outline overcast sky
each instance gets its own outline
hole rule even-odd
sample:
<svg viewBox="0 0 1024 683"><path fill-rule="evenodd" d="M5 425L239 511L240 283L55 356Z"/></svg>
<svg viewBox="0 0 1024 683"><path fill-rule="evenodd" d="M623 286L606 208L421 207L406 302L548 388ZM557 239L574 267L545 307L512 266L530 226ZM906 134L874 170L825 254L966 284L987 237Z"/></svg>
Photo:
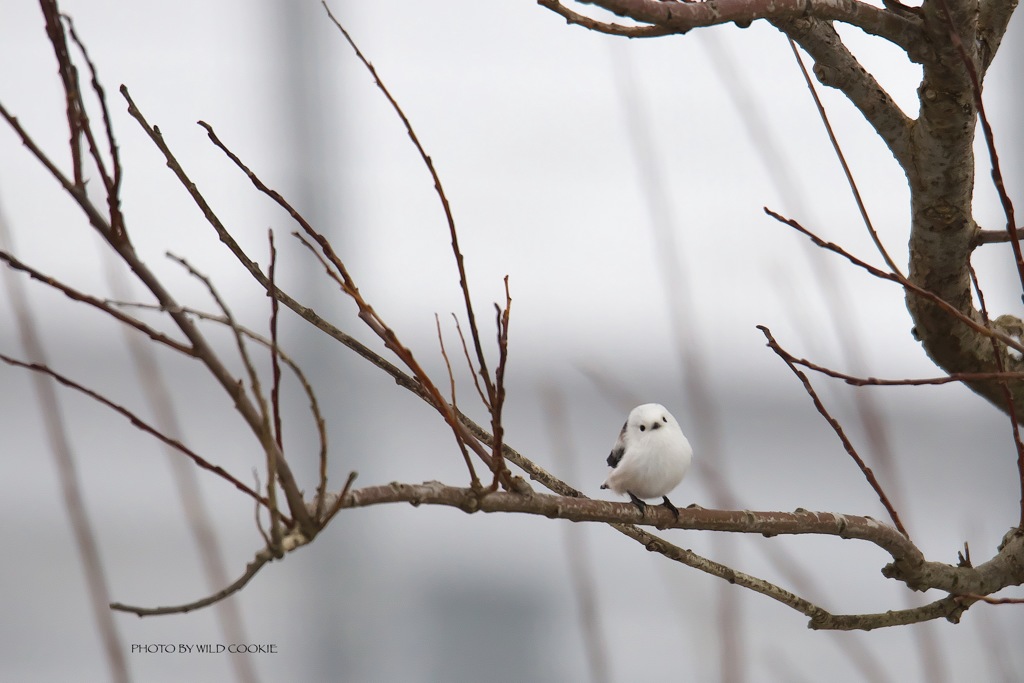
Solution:
<svg viewBox="0 0 1024 683"><path fill-rule="evenodd" d="M699 446L722 448L720 466L749 508L818 507L881 515L873 497L754 325L767 324L793 353L863 374L894 377L938 374L915 341L900 291L815 248L761 211L776 209L872 263L879 263L785 38L764 23L644 41L613 39L574 27L529 0L336 3L334 9L401 104L441 176L454 215L478 313L491 340L492 302L504 300L502 278L508 274L513 302L509 441L557 472L570 467L551 459L545 397L564 396L581 486L596 496L606 453L633 397L670 404L698 451L690 496L710 506ZM202 288L163 256L168 251L185 256L213 279L244 321L265 327L266 299L230 257L127 111L116 87L123 83L240 242L265 264L267 228L278 234L281 281L341 327L364 338L352 304L341 297L289 233L294 227L208 140L196 121L205 120L270 185L282 191L333 240L365 296L434 372L443 372L435 331L435 312L455 345L449 312L463 313L446 222L428 174L394 113L317 2L65 2L106 88L125 170L123 202L135 246L187 304L210 308ZM376 560L350 569L355 585L388 575L419 625L448 615L432 641L407 624L390 650L380 641L406 613L397 606L367 608L367 629L339 628L313 650L324 668L307 663L311 681L344 660L358 672L385 656L389 675L415 677L437 652L457 651L473 629L458 631L460 604L523 611L507 637L534 649L561 642L530 624L578 637L559 529L448 516L412 522L406 510L358 516L368 529L353 533ZM977 533L984 558L1010 523L1014 497L1005 420L964 389L884 393L877 409L900 417L889 425L923 544L950 563L967 533ZM336 416L338 455L359 464L362 484L465 477L429 414L372 374L290 321L284 335L302 351ZM124 487L105 473L136 466L114 453L152 444L84 400L66 405L84 452L82 468L107 536L117 598L130 589L138 601L187 599L204 591L194 568L183 569L177 593L153 598L145 573L168 565L167 548L154 542L153 559L132 565L132 548L116 545L126 505L162 530L175 526L175 499L160 481L162 464ZM69 201L7 128L0 130L0 204L20 258L89 292L109 292L100 247ZM717 584L702 578L684 594L664 588L681 575L590 529L597 566L614 567L616 581L629 579L633 560L644 563L637 594L606 591L608 632L622 634L638 599L653 612L673 603L672 633L615 653L616 678L671 672L680 632L696 680L712 676L717 663L700 658ZM63 97L37 6L24 1L5 8L0 28L0 99L64 168L68 164ZM64 578L79 575L25 373L0 366L4 398L0 449L18 453L4 496L21 516L26 496L47 501L48 536ZM35 284L28 288L55 367L76 369L82 379L138 400L117 327ZM879 234L898 264L905 264L909 202L905 178L882 143L841 95L819 88ZM253 639L289 642L292 654L259 666L286 671L299 649L283 626L324 619L323 604L291 583L293 604L280 595L285 577L324 582L310 551L304 565L289 558L247 607ZM745 616L759 633L766 619L783 619L794 647L747 640L750 681L766 666L775 681L850 669L841 647L817 651L799 618L773 607ZM989 75L985 93L1010 189L1021 187L1018 18ZM217 419L231 420L230 407L211 385L189 385L177 376L191 435L245 474L254 466L247 437L223 433ZM910 117L921 72L895 49L853 30L840 32ZM1020 314L1009 250L990 245L975 255L991 310ZM1022 622L1008 609L967 636L939 624L943 646L959 645L950 667L994 666L978 634ZM216 640L212 621L121 622L126 643L150 636ZM222 519L232 573L256 546L250 510L236 504ZM834 605L837 612L901 608L902 593L879 580L875 553L857 569L870 577L865 602ZM696 353L718 416L715 436L685 390L684 354ZM923 681L915 636L864 639L882 658L912 652L889 669ZM582 647L576 639L537 665L536 680L583 676ZM471 576L522 561L523 583L491 606L492 584L466 589ZM1003 226L984 155L979 157L976 216L986 229ZM0 298L0 351L21 357L9 305ZM388 546L424 542L428 581ZM73 637L82 659L102 672L102 654L84 628ZM431 456L407 460L383 455L417 448L423 433L436 440ZM493 550L497 527L527 545L520 555ZM830 386L823 391L855 420L851 393ZM758 455L775 449L799 465L797 472ZM84 601L57 621L90 623ZM423 681L459 676L435 660ZM53 626L40 624L26 636L30 652ZM806 442L831 450L809 465ZM947 472L933 458L956 443ZM503 558L495 568L476 556L489 548ZM156 661L135 659L132 666L149 674ZM81 587L54 579L72 597ZM169 545L190 543L180 528ZM350 465L336 462L338 482ZM860 358L848 355L852 334ZM28 659L18 671L39 672Z"/></svg>

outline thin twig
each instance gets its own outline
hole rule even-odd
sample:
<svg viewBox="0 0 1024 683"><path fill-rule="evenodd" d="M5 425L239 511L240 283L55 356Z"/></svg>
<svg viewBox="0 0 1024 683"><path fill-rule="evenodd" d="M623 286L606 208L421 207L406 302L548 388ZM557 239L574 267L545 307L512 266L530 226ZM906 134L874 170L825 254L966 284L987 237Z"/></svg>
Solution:
<svg viewBox="0 0 1024 683"><path fill-rule="evenodd" d="M268 272L268 280L270 284L268 295L271 301L270 336L272 347L271 352L272 376L271 405L272 409L274 434L279 448L283 450L283 437L280 408L280 390L281 374L279 356L276 351L278 344L278 315L279 303L276 297L276 283L275 276L277 257L277 253L274 243L273 230L268 230L268 238L270 257Z"/></svg>
<svg viewBox="0 0 1024 683"><path fill-rule="evenodd" d="M86 121L87 116L81 96L76 67L70 57L66 36L61 19L61 14L56 0L41 0L40 5L44 18L46 32L54 51L65 95L66 113L69 131L69 147L72 159L72 172L75 187L84 189L84 179L82 165L81 139L84 128L88 127Z"/></svg>
<svg viewBox="0 0 1024 683"><path fill-rule="evenodd" d="M317 243L321 253L337 272L342 289L356 304L359 310L359 317L410 370L424 391L429 403L440 413L455 434L463 429L451 408L415 358L410 349L403 345L392 328L388 326L361 294L353 279L327 239L320 233L278 192L270 188L236 155L222 142L208 123L200 121L199 125L206 130L210 139L250 180L258 190L272 199L298 223L308 237ZM270 288L266 278L229 235L180 167L176 166L179 176L194 198L203 207L208 219L235 254L265 288ZM492 457L475 439L466 438L467 444L490 468ZM289 298L281 297L285 304L297 311L300 307ZM368 358L375 354L366 349L367 354L360 350L361 355ZM366 347L346 342L350 348ZM324 325L317 323L324 330ZM461 435L455 438L465 438Z"/></svg>
<svg viewBox="0 0 1024 683"><path fill-rule="evenodd" d="M257 554L253 561L247 564L245 571L238 579L228 586L205 598L184 605L150 608L129 605L122 603L111 603L109 606L111 610L133 613L140 617L162 615L187 613L216 603L234 594L246 586L264 566L275 558L271 551L264 549Z"/></svg>
<svg viewBox="0 0 1024 683"><path fill-rule="evenodd" d="M900 519L898 514L871 470L859 455L837 420L832 417L818 396L806 375L801 371L797 367L781 349L767 327L758 324L757 328L766 336L768 344L796 375L811 398L817 410L832 428L842 443L845 449L863 473L869 484L878 496L880 501L898 530L910 538Z"/></svg>
<svg viewBox="0 0 1024 683"><path fill-rule="evenodd" d="M449 202L438 174L431 158L426 152L406 115L379 76L375 68L363 54L347 31L334 15L325 0L321 2L328 15L373 78L376 84L404 125L409 136L425 165L431 177L448 225L453 253L456 261L467 316L478 362L480 375L484 382L488 394L493 404L495 390L488 371L469 290L468 278L465 271L464 258L459 246L458 237L454 219Z"/></svg>
<svg viewBox="0 0 1024 683"><path fill-rule="evenodd" d="M84 125L84 133L89 144L90 151L105 188L112 230L118 238L127 241L128 237L120 204L120 192L122 172L118 148L115 139L105 91L98 78L98 72L83 42L79 39L70 16L65 14L59 15L67 25L69 34L85 60L90 72L90 83L101 108L101 114L106 135L108 152L111 158L112 174L108 172L94 136L83 104L82 113ZM76 94L81 97L80 90ZM76 73L76 88L78 86Z"/></svg>
<svg viewBox="0 0 1024 683"><path fill-rule="evenodd" d="M280 439L276 437L271 424L271 412L263 393L258 373L248 351L242 334L226 302L221 296L209 277L197 270L184 258L168 253L168 257L188 270L190 274L198 279L204 284L217 305L221 310L236 342L240 359L249 377L251 391L259 408L260 419L260 432L263 436L262 442L272 441L275 447L264 448L268 472L267 497L271 520L271 531L272 547L277 547L281 537L280 512L277 497L278 468L280 460L279 454L283 454ZM239 390L243 391L241 381L238 381Z"/></svg>
<svg viewBox="0 0 1024 683"><path fill-rule="evenodd" d="M955 596L957 598L972 601L981 601L993 605L1018 604L1024 604L1024 598L995 598L994 597L968 593Z"/></svg>
<svg viewBox="0 0 1024 683"><path fill-rule="evenodd" d="M435 313L435 320L439 344L442 356L446 366L450 382L451 405L454 411L458 411L456 392L456 384L450 360L446 352L442 332L439 321L439 316ZM460 432L456 432L456 436L457 442L470 474L471 481L479 481L464 440Z"/></svg>
<svg viewBox="0 0 1024 683"><path fill-rule="evenodd" d="M326 423L320 410L318 401L311 383L295 360L279 347L275 347L271 340L221 315L216 315L194 308L183 306L180 310L199 319L218 323L230 327L234 325L235 330L269 350L273 350L286 365L290 368L301 385L310 403L310 409L319 436L321 469L325 465L327 446ZM130 307L154 310L164 310L157 304L147 304L136 302L105 300L104 303L110 306Z"/></svg>
<svg viewBox="0 0 1024 683"><path fill-rule="evenodd" d="M259 505L254 505L254 514L256 527L263 540L266 547L271 547L272 545L271 539L263 527L262 519L260 515L261 509ZM261 483L258 471L253 467L253 475L255 483L255 490L259 490L261 487Z"/></svg>
<svg viewBox="0 0 1024 683"><path fill-rule="evenodd" d="M348 495L357 476L357 472L351 471L348 476L346 481L341 491L336 497L331 507L327 512L322 523L325 525L341 510Z"/></svg>
<svg viewBox="0 0 1024 683"><path fill-rule="evenodd" d="M276 288L275 276L277 255L272 230L268 230L269 255L268 280L270 286L267 293L271 301L270 336L272 347L270 351L272 372L271 406L273 435L278 447L276 451L268 450L266 454L267 458L268 484L267 495L270 505L272 548L278 548L281 536L280 515L276 499L277 463L276 452L284 453L280 406L280 383L281 377L279 357L276 351L278 347L278 302L275 296ZM319 513L321 504L318 500L316 511ZM241 341L241 335L235 329L235 333ZM319 514L314 514L314 519L319 519ZM228 317L226 309L224 317ZM254 391L258 390L254 385Z"/></svg>
<svg viewBox="0 0 1024 683"><path fill-rule="evenodd" d="M41 272L20 261L11 254L0 250L0 260L4 261L12 268L26 273L32 278L49 286L61 292L73 300L88 304L102 311L117 320L143 333L156 342L164 344L178 352L190 357L197 357L193 348L170 338L165 334L154 329L137 319L127 315L113 307L110 303L84 293Z"/></svg>
<svg viewBox="0 0 1024 683"><path fill-rule="evenodd" d="M871 238L882 257L892 272L902 277L902 273L883 245L871 221L860 193L850 168L846 160L817 91L797 48L796 42L790 37L788 41L795 59L816 106L818 113L827 133L837 158L840 163L862 218Z"/></svg>
<svg viewBox="0 0 1024 683"><path fill-rule="evenodd" d="M1022 443L1016 411L1011 391L1007 381L1004 376L998 381L1007 405L1007 414L1010 420L1013 438L1017 454L1017 463L1019 486L1021 492L1020 499L1019 527L1024 528L1024 443ZM975 271L972 265L968 263L970 277L979 301L979 308L985 326L991 325L983 293ZM994 361L997 369L1001 374L1004 369L1003 357L995 339L990 339L992 345Z"/></svg>
<svg viewBox="0 0 1024 683"><path fill-rule="evenodd" d="M1001 380L1024 380L1024 372L1005 372L952 373L946 376L927 378L885 379L872 377L859 377L840 372L815 363L805 358L800 358L783 351L792 362L824 375L841 380L852 386L935 386L954 383Z"/></svg>
<svg viewBox="0 0 1024 683"><path fill-rule="evenodd" d="M453 311L452 315L462 347L467 364L477 392L484 406L490 411L492 407L488 398L480 385L478 373L471 359L465 337L462 331L458 318Z"/></svg>
<svg viewBox="0 0 1024 683"><path fill-rule="evenodd" d="M599 21L578 13L566 7L556 0L537 0L537 4L549 9L566 19L566 23L578 25L587 29L610 35L632 38L659 37L679 32L662 27L650 25L632 26L626 26Z"/></svg>
<svg viewBox="0 0 1024 683"><path fill-rule="evenodd" d="M236 321L227 304L209 277L191 265L189 261L168 251L167 257L184 268L204 285L228 322L228 326L231 330L237 346L240 358L250 379L250 389L260 409L263 428L266 432L270 432L269 417L269 409L264 398L258 374L250 357L244 341L244 336L238 331Z"/></svg>
<svg viewBox="0 0 1024 683"><path fill-rule="evenodd" d="M842 256L855 265L862 268L875 277L897 283L917 295L930 301L979 334L997 339L1008 346L1024 354L1024 343L998 331L977 322L937 295L911 282L906 278L894 273L883 271L857 258L838 245L824 240L813 233L794 220L786 218L765 207L765 213L808 237L818 246Z"/></svg>
<svg viewBox="0 0 1024 683"><path fill-rule="evenodd" d="M168 436L151 426L129 410L98 393L70 379L47 366L37 363L28 363L0 354L0 360L10 365L48 375L61 384L84 394L127 418L133 425L187 456L200 467L212 472L232 484L235 488L249 496L266 507L268 501L220 467L209 462L177 440Z"/></svg>
<svg viewBox="0 0 1024 683"><path fill-rule="evenodd" d="M116 236L84 195L73 188L69 192L89 218L91 224L111 244L133 272L167 311L172 320L192 344L197 356L229 396L234 400L235 408L259 441L262 449L278 449L266 426L266 421L244 392L244 388L226 367L192 321L180 311L180 307L163 284L138 256L129 244L117 241ZM151 126L132 99L126 87L122 85L120 91L128 104L128 112L139 124L164 156L170 169L175 172L193 197L206 210L205 214L223 228L209 209L208 205L187 177L168 148L158 127ZM317 527L305 507L302 493L286 461L281 457L279 461L279 478L292 516L306 534L315 535ZM56 177L64 181L58 170Z"/></svg>
<svg viewBox="0 0 1024 683"><path fill-rule="evenodd" d="M492 461L494 478L490 487L491 492L497 490L500 478L507 470L502 453L504 430L502 422L502 413L506 392L504 381L508 356L508 334L510 318L511 298L509 288L509 279L506 274L504 281L506 300L504 309L495 304L496 313L497 343L499 351L499 361L496 369L491 414L491 423L493 440L492 445Z"/></svg>

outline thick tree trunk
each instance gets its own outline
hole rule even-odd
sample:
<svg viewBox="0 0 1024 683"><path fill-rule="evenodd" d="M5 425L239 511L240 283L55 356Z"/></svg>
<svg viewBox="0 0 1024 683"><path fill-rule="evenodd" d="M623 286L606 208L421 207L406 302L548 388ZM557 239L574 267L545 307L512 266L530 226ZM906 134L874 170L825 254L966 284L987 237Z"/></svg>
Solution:
<svg viewBox="0 0 1024 683"><path fill-rule="evenodd" d="M923 8L926 39L936 52L923 64L924 76L919 90L920 116L912 125L910 157L902 162L910 186L912 215L909 273L911 282L937 295L980 324L983 315L975 308L970 272L970 259L978 229L972 210L975 171L974 142L978 119L973 86L961 55L949 36L948 24L940 1L926 2ZM991 340L913 292L907 292L907 305L914 322L915 333L930 357L946 372L992 372L1000 369L1019 370L1022 364L1011 356L1003 344ZM972 46L978 45L978 6L976 2L946 2L979 75L983 73L983 60ZM992 381L970 383L973 389L1004 411L1008 409L1002 384ZM1009 382L1018 419L1024 418L1024 383ZM1004 317L996 325L1012 336L1012 328Z"/></svg>

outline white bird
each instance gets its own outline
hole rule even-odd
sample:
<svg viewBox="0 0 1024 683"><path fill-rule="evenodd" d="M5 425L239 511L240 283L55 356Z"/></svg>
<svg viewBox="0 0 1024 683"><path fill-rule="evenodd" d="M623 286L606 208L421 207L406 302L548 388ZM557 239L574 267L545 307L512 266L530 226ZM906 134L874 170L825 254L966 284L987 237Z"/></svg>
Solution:
<svg viewBox="0 0 1024 683"><path fill-rule="evenodd" d="M679 512L666 495L679 485L691 464L692 448L675 418L660 404L651 403L638 406L631 411L607 460L608 465L613 468L601 488L627 494L643 515L647 504L642 500L662 497L664 505L678 518Z"/></svg>

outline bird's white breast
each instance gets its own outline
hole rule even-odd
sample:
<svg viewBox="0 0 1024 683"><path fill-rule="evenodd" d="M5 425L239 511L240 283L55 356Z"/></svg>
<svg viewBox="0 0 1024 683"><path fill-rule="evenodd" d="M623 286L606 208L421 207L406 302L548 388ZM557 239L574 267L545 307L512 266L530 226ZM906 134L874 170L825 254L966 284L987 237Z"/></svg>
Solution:
<svg viewBox="0 0 1024 683"><path fill-rule="evenodd" d="M680 484L692 461L692 448L678 427L667 426L628 444L620 464L610 473L606 483L609 488L618 493L630 492L641 499L654 499L664 496Z"/></svg>

